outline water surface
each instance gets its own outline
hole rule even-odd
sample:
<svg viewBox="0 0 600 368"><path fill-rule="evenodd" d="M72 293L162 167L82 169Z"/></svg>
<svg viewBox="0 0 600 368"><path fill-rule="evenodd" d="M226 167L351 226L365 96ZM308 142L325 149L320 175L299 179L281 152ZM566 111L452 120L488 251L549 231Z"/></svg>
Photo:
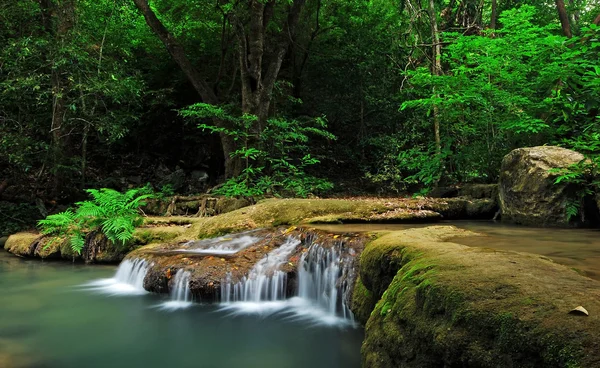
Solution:
<svg viewBox="0 0 600 368"><path fill-rule="evenodd" d="M489 221L443 221L438 223L422 224L358 224L336 225L316 225L315 227L326 231L337 232L365 232L387 230L404 230L409 228L422 227L434 225L452 225L478 233L478 236L459 237L448 239L453 242L470 246L533 253L546 256L556 262L573 268L584 275L600 281L600 230L592 229L563 229L526 227Z"/></svg>
<svg viewBox="0 0 600 368"><path fill-rule="evenodd" d="M171 312L160 309L159 305L169 297L150 294L126 296L109 296L80 286L95 280L113 277L116 266L90 266L20 259L0 250L0 366L10 363L19 367L67 368L146 367L255 368L351 368L360 366L360 349L363 333L360 328L321 326L295 320L284 314L266 315L236 314L207 305L195 305L190 308Z"/></svg>

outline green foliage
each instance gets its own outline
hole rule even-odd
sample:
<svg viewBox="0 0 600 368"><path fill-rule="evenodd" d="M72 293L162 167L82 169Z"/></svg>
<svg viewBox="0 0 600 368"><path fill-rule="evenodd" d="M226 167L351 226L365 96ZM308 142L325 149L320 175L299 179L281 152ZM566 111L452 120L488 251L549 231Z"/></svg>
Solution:
<svg viewBox="0 0 600 368"><path fill-rule="evenodd" d="M152 197L148 192L148 187L137 189L131 189L124 193L106 188L85 190L93 199L76 203L77 207L74 211L70 209L63 212L48 216L47 218L38 222L42 234L52 235L56 238L69 238L72 249L79 254L84 246L85 236L89 231L101 230L111 242L123 246L132 238L135 227L141 225L142 221L138 208L145 205L145 200Z"/></svg>
<svg viewBox="0 0 600 368"><path fill-rule="evenodd" d="M588 114L598 108L598 43L589 39L594 27L586 30L586 36L569 43L565 37L556 35L556 24L541 26L534 22L539 11L532 6L524 5L505 11L499 18L502 28L474 36L445 32L443 38L449 43L442 58L448 69L443 75L433 75L428 68L421 67L407 73L415 96L402 103L401 110L414 110L421 116L430 116L436 107L442 124L443 141L450 150L445 167L439 166L452 181L488 180L495 178L501 159L509 150L520 146L556 142L578 130L583 131L598 123ZM427 180L436 176L431 173L422 177Z"/></svg>
<svg viewBox="0 0 600 368"><path fill-rule="evenodd" d="M302 197L327 191L332 188L331 182L308 175L306 169L321 162L311 155L308 144L311 138L319 137L333 141L336 137L326 131L327 124L324 118L302 120L298 119L273 118L266 120L266 126L258 133L255 128L256 116L245 114L239 118L229 111L232 107L222 107L199 103L180 110L183 117L197 119L218 119L231 122L230 129L203 123L199 123L199 128L208 130L214 133L222 133L232 136L235 141L239 142L237 149L231 153L231 157L241 159L244 165L241 175L228 180L220 187L215 190L215 194L230 196L294 195Z"/></svg>
<svg viewBox="0 0 600 368"><path fill-rule="evenodd" d="M576 189L573 198L568 199L565 209L568 222L579 215L582 221L585 221L584 214L582 210L585 199L597 193L600 193L600 156L596 154L590 155L583 160L564 169L551 169L550 172L557 175L554 182L555 185L570 185Z"/></svg>

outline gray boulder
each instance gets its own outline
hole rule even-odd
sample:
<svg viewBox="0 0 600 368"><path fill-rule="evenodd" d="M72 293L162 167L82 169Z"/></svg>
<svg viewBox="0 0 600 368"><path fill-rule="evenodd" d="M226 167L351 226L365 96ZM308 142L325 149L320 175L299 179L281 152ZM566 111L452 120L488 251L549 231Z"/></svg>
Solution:
<svg viewBox="0 0 600 368"><path fill-rule="evenodd" d="M574 200L577 189L573 184L554 184L557 174L549 172L555 168L565 168L584 160L584 156L577 152L559 147L551 146L538 146L540 147L522 148L514 150L505 156L502 162L499 184L499 199L503 221L518 224L537 226L554 226L565 227L570 225L566 211L566 207L569 200Z"/></svg>

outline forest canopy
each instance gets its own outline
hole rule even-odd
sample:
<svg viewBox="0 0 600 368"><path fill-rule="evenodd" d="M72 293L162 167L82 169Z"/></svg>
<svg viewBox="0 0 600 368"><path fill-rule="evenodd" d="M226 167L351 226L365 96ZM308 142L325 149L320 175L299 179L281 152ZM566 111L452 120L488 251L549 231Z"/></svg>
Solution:
<svg viewBox="0 0 600 368"><path fill-rule="evenodd" d="M215 193L229 196L359 194L423 193L438 185L496 182L501 158L513 148L545 144L560 145L594 156L600 148L600 0L394 0L16 0L0 2L0 197L14 206L35 205L42 212L83 197L85 189L106 187L122 190L150 183L154 188L194 195L218 184Z"/></svg>

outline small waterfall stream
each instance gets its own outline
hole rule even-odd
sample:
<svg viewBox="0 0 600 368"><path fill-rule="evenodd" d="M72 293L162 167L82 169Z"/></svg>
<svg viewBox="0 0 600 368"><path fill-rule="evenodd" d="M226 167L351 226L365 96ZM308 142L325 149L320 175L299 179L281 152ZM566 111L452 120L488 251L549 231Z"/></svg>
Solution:
<svg viewBox="0 0 600 368"><path fill-rule="evenodd" d="M193 304L189 285L190 273L183 269L179 269L176 273L173 282L173 286L170 291L170 301L165 302L160 305L161 309L170 310L184 309L189 307Z"/></svg>
<svg viewBox="0 0 600 368"><path fill-rule="evenodd" d="M147 293L144 287L144 279L151 265L146 261L142 259L125 259L119 266L113 278L103 279L97 280L84 285L87 288L111 295L138 295Z"/></svg>
<svg viewBox="0 0 600 368"><path fill-rule="evenodd" d="M292 319L307 320L317 324L344 325L355 323L353 316L348 305L349 295L355 279L354 270L355 252L351 246L345 245L342 241L332 242L328 237L320 244L318 236L309 234L302 242L297 237L289 236L283 239L283 244L273 249L256 262L243 278L235 280L230 272L220 284L221 308L235 314L245 314L250 313L264 315L278 313L289 315ZM113 278L95 281L86 285L88 288L112 295L130 295L145 294L144 280L152 264L142 259L126 259L119 266ZM233 254L255 243L260 238L251 236L247 233L242 233L184 245L189 253ZM160 304L159 308L167 310L185 309L193 305L192 294L190 290L191 272L180 267L169 283L169 300ZM290 271L290 265L297 267L297 272Z"/></svg>
<svg viewBox="0 0 600 368"><path fill-rule="evenodd" d="M354 324L354 318L346 302L355 275L352 267L354 251L350 248L344 248L342 243L329 247L324 247L310 240L308 249L305 249L298 265L298 281L297 296L286 300L287 274L278 269L293 253L301 242L289 237L285 244L274 250L256 264L247 276L237 283L233 284L230 275L221 285L222 308L235 314L254 313L265 315L280 312L290 314L300 320L310 320L317 324Z"/></svg>
<svg viewBox="0 0 600 368"><path fill-rule="evenodd" d="M330 315L340 314L345 319L353 320L353 315L346 303L347 295L351 288L351 283L354 279L353 275L351 253L346 255L342 255L342 247L341 243L330 248L325 248L314 242L302 256L299 268L298 276L299 280L298 285L298 295L300 298L314 302L316 306L323 309ZM348 250L352 253L352 248Z"/></svg>
<svg viewBox="0 0 600 368"><path fill-rule="evenodd" d="M221 291L222 301L226 303L235 302L247 302L276 301L285 299L286 295L287 281L287 274L278 269L281 265L287 261L289 257L296 249L301 244L299 240L292 238L288 238L284 244L270 252L258 262L256 263L247 276L237 283L232 285L230 275L221 286Z"/></svg>

